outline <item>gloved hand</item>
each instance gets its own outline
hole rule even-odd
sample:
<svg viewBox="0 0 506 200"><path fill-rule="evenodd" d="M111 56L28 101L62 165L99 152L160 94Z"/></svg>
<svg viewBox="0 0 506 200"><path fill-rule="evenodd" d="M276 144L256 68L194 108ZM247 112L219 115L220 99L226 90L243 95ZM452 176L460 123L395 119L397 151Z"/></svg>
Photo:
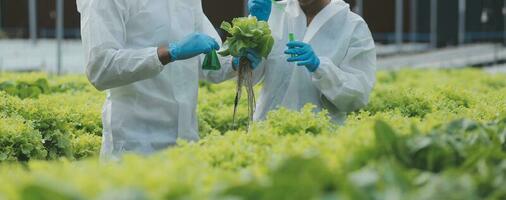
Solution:
<svg viewBox="0 0 506 200"><path fill-rule="evenodd" d="M214 50L219 50L220 46L213 38L207 35L200 33L194 33L187 36L180 41L170 44L168 49L171 55L171 60L174 61L179 60L183 60L194 57L201 54L206 54Z"/></svg>
<svg viewBox="0 0 506 200"><path fill-rule="evenodd" d="M249 0L248 3L248 8L251 15L257 17L258 20L264 21L268 21L268 20L270 16L272 7L272 3L271 0Z"/></svg>
<svg viewBox="0 0 506 200"><path fill-rule="evenodd" d="M262 60L261 56L259 56L254 50L249 49L246 53L246 57L251 63L251 67L253 70L256 69ZM237 70L238 66L239 68L240 61L240 57L234 57L233 60L232 65L234 70Z"/></svg>
<svg viewBox="0 0 506 200"><path fill-rule="evenodd" d="M291 56L292 55L296 55L287 59L288 62L297 62L298 67L299 66L304 66L311 72L313 72L317 70L320 64L320 61L310 45L303 42L297 41L292 41L287 44L288 48L284 53Z"/></svg>

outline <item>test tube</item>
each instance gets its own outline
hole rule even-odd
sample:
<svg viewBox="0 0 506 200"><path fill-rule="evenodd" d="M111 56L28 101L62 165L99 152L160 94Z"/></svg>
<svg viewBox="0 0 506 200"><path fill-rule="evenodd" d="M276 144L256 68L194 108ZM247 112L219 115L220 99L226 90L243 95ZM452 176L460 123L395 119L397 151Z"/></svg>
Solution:
<svg viewBox="0 0 506 200"><path fill-rule="evenodd" d="M295 34L293 33L289 33L288 37L289 35L289 41L291 42L295 41ZM296 55L294 54L292 54L291 57L296 57Z"/></svg>

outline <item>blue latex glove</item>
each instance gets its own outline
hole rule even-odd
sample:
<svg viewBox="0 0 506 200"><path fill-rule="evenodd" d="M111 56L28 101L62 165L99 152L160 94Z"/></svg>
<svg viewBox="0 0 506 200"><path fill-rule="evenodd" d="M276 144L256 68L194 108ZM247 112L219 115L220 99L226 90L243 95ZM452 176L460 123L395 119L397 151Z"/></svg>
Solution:
<svg viewBox="0 0 506 200"><path fill-rule="evenodd" d="M297 62L298 67L299 66L305 66L310 72L314 72L315 71L319 68L320 62L319 58L317 56L310 45L306 43L298 41L292 41L287 44L288 48L284 53L291 56L292 55L296 55L287 59L288 62Z"/></svg>
<svg viewBox="0 0 506 200"><path fill-rule="evenodd" d="M271 13L272 8L272 4L271 0L249 0L248 3L248 9L251 15L257 17L258 20L264 21L268 21L269 18Z"/></svg>
<svg viewBox="0 0 506 200"><path fill-rule="evenodd" d="M197 56L201 54L206 54L214 50L219 50L220 46L213 38L207 35L200 33L194 33L187 36L180 41L173 43L169 44L169 51L172 57L171 56L172 61L189 59L190 58Z"/></svg>
<svg viewBox="0 0 506 200"><path fill-rule="evenodd" d="M247 50L246 54L246 58L250 61L251 65L251 67L253 70L256 69L262 60L261 56L258 55L255 51L250 49L251 50ZM235 71L236 70L237 70L240 61L240 57L234 57L233 60L232 65Z"/></svg>

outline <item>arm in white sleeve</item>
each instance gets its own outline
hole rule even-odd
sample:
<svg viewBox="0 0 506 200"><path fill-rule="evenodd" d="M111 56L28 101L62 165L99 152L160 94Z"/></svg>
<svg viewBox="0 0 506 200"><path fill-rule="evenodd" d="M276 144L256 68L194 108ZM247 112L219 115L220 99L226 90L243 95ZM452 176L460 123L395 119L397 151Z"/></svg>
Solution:
<svg viewBox="0 0 506 200"><path fill-rule="evenodd" d="M362 21L357 27L350 42L346 55L340 64L336 65L330 58L324 57L320 57L321 63L319 68L313 74L313 82L317 88L319 88L324 97L332 103L340 112L350 112L361 108L367 105L369 100L369 96L375 83L376 59L375 45L370 32L365 22Z"/></svg>
<svg viewBox="0 0 506 200"><path fill-rule="evenodd" d="M228 56L226 57L219 57L222 68L219 70L202 70L201 68L201 78L214 83L219 83L236 77L238 72L234 69L233 64L233 58L232 56ZM263 78L263 76L265 72L265 61L262 61L253 71L253 82L255 85L259 83ZM203 57L201 60L203 61Z"/></svg>
<svg viewBox="0 0 506 200"><path fill-rule="evenodd" d="M232 64L232 59L234 59L230 56L224 57L218 56L221 65L221 69L217 70L204 70L201 65L199 68L200 74L200 79L208 81L214 83L220 83L233 78L237 75L236 71L233 69ZM204 56L201 56L200 63L202 66L204 58L205 54Z"/></svg>
<svg viewBox="0 0 506 200"><path fill-rule="evenodd" d="M90 0L90 6L85 12L82 17L82 35L83 45L85 49L87 74L89 81L99 90L105 90L126 85L153 77L157 75L162 71L163 67L158 57L157 51L157 47L151 47L135 49L130 49L125 47L126 37L126 23L132 11L127 4L128 1L114 0Z"/></svg>
<svg viewBox="0 0 506 200"><path fill-rule="evenodd" d="M257 67L253 71L253 81L254 85L258 84L259 83L263 80L266 70L267 66L266 65L267 62L264 58Z"/></svg>

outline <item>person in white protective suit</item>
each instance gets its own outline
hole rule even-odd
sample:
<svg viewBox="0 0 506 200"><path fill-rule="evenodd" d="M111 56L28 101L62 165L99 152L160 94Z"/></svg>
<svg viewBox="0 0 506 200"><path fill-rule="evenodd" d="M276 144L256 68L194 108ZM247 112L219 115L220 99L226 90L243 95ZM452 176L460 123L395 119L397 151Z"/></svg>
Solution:
<svg viewBox="0 0 506 200"><path fill-rule="evenodd" d="M99 90L107 90L107 97L103 111L103 142L101 152L101 160L115 160L120 158L123 153L128 152L147 154L163 149L175 144L178 139L194 141L199 139L196 113L198 82L201 77L212 82L219 82L233 77L235 73L231 66L232 58L219 58L223 68L218 71L206 71L201 68L203 55L219 48L221 41L216 31L203 12L200 0L77 0L78 9L81 14L82 38L85 51L88 80Z"/></svg>
<svg viewBox="0 0 506 200"><path fill-rule="evenodd" d="M251 15L256 16L260 19L268 20L275 39L275 44L273 50L267 59L261 62L254 71L256 81L263 81L263 86L254 117L255 120L263 120L271 110L283 107L299 111L305 104L311 103L317 106L317 110L326 109L334 120L339 123L344 123L347 113L354 111L367 105L370 94L375 83L376 59L375 45L369 29L365 21L358 15L351 12L348 4L341 0L284 0L272 4L271 0L249 0L248 4ZM294 32L297 41L289 41L289 32Z"/></svg>

